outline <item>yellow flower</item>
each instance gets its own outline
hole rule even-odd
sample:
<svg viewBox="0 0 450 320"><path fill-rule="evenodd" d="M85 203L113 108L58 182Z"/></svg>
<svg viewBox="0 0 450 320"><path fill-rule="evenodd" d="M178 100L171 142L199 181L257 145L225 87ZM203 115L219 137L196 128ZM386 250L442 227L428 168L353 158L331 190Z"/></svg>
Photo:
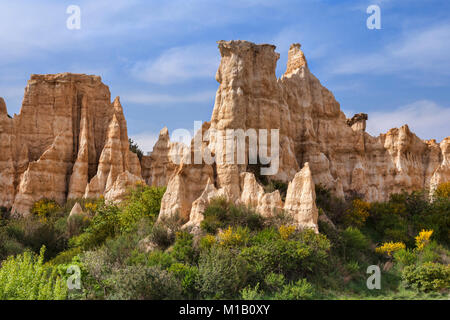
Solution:
<svg viewBox="0 0 450 320"><path fill-rule="evenodd" d="M279 227L279 231L280 235L283 240L288 240L292 233L294 233L295 229L296 229L295 226L289 226L283 225Z"/></svg>
<svg viewBox="0 0 450 320"><path fill-rule="evenodd" d="M429 242L429 240L433 232L433 230L422 230L419 234L419 235L415 237L416 247L417 250L421 251Z"/></svg>
<svg viewBox="0 0 450 320"><path fill-rule="evenodd" d="M382 244L382 246L376 248L375 251L378 253L382 254L386 253L389 256L391 256L392 252L407 248L403 242L386 242Z"/></svg>
<svg viewBox="0 0 450 320"><path fill-rule="evenodd" d="M233 230L233 229L230 225L228 228L223 231L219 232L218 237L220 246L239 246L245 244L248 237L248 230L244 228L237 228L237 230Z"/></svg>

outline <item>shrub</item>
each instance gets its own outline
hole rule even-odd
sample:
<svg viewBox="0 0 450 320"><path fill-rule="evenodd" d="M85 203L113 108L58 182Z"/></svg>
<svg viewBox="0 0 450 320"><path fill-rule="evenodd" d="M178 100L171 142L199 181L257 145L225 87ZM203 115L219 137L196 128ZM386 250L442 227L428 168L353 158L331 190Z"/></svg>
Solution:
<svg viewBox="0 0 450 320"><path fill-rule="evenodd" d="M158 266L162 268L163 269L168 269L172 264L176 263L176 261L169 253L158 250L156 250L149 253L148 253L146 261L146 265L149 266Z"/></svg>
<svg viewBox="0 0 450 320"><path fill-rule="evenodd" d="M57 274L57 270L43 265L44 257L45 247L42 247L39 256L27 251L22 254L15 257L10 257L2 263L0 270L0 299L41 300L61 300L66 298L67 294L67 287L65 283Z"/></svg>
<svg viewBox="0 0 450 320"><path fill-rule="evenodd" d="M129 139L129 150L134 153L138 156L139 160L141 160L144 155L143 151L140 149L139 145L130 138Z"/></svg>
<svg viewBox="0 0 450 320"><path fill-rule="evenodd" d="M288 240L290 237L295 231L296 227L292 225L291 226L283 225L281 226L280 226L278 230L279 230L280 235L283 240Z"/></svg>
<svg viewBox="0 0 450 320"><path fill-rule="evenodd" d="M428 262L418 266L411 265L404 268L402 274L402 279L406 287L410 287L416 289L420 291L432 291L444 289L448 289L450 286L450 266L432 262Z"/></svg>
<svg viewBox="0 0 450 320"><path fill-rule="evenodd" d="M201 250L208 250L212 248L217 242L217 240L215 236L208 234L206 235L200 239L200 243L199 246Z"/></svg>
<svg viewBox="0 0 450 320"><path fill-rule="evenodd" d="M436 197L449 198L450 196L450 182L447 182L439 184L435 191L435 195Z"/></svg>
<svg viewBox="0 0 450 320"><path fill-rule="evenodd" d="M349 205L343 200L332 195L330 190L320 185L315 186L316 199L316 203L318 207L322 208L327 216L334 224L339 225L343 222L344 217L346 213L349 209Z"/></svg>
<svg viewBox="0 0 450 320"><path fill-rule="evenodd" d="M52 265L67 264L71 262L74 257L82 253L82 251L80 247L75 247L77 248L72 248L65 251L59 253L56 257L49 261L49 264Z"/></svg>
<svg viewBox="0 0 450 320"><path fill-rule="evenodd" d="M128 232L134 230L138 222L145 218L149 219L151 221L155 220L159 213L161 205L161 201L166 189L165 187L150 187L143 184L138 184L133 188L129 189L127 198L123 204L123 208L119 219L121 226L121 232Z"/></svg>
<svg viewBox="0 0 450 320"><path fill-rule="evenodd" d="M275 295L275 298L279 300L303 300L312 299L314 295L314 290L312 285L305 279L301 279L296 282L285 285L281 291Z"/></svg>
<svg viewBox="0 0 450 320"><path fill-rule="evenodd" d="M42 246L46 246L45 255L46 260L53 258L60 252L67 248L67 237L65 227L65 220L57 220L56 222L52 219L43 220L35 216L31 216L12 222L15 227L11 226L10 232L13 228L17 228L15 234L11 233L13 237L17 236L17 240L37 254L39 253ZM58 222L64 222L62 227Z"/></svg>
<svg viewBox="0 0 450 320"><path fill-rule="evenodd" d="M77 214L72 216L67 219L67 229L68 237L70 238L76 236L80 234L88 227L90 223L90 219L89 217L85 215L81 215Z"/></svg>
<svg viewBox="0 0 450 320"><path fill-rule="evenodd" d="M249 207L241 206L237 206L229 202L226 198L218 197L219 198L212 199L210 203L203 213L204 219L201 224L201 228L207 232L212 233L216 233L219 228L224 229L229 226L236 227L238 226L247 227L251 230L262 230L264 223L264 218Z"/></svg>
<svg viewBox="0 0 450 320"><path fill-rule="evenodd" d="M259 291L259 283L253 288L250 286L247 287L241 290L241 296L242 300L258 300L262 299L262 292Z"/></svg>
<svg viewBox="0 0 450 320"><path fill-rule="evenodd" d="M199 262L199 276L197 285L199 290L204 297L225 298L232 298L236 296L241 289L245 287L248 276L248 269L246 261L234 252L231 250L220 247L212 247L210 251L202 252Z"/></svg>
<svg viewBox="0 0 450 320"><path fill-rule="evenodd" d="M283 240L275 229L272 233L269 228L269 231L263 231L264 237L259 236L259 239L251 241L252 246L242 250L241 255L248 263L250 272L251 279L254 283L262 281L269 272L276 272L284 275L287 277L296 277L301 275L305 275L314 271L318 272L320 268L326 266L330 244L324 235L316 234L311 230L306 230L296 234L294 238L290 240Z"/></svg>
<svg viewBox="0 0 450 320"><path fill-rule="evenodd" d="M175 240L176 234L165 225L162 223L157 223L153 225L152 230L149 236L150 241L151 241L156 244L161 248L164 249L168 247L172 244L173 244Z"/></svg>
<svg viewBox="0 0 450 320"><path fill-rule="evenodd" d="M198 292L196 288L196 284L198 280L199 272L197 267L184 264L180 263L173 263L168 270L170 272L181 282L183 293L183 297L186 298L191 299L197 296Z"/></svg>
<svg viewBox="0 0 450 320"><path fill-rule="evenodd" d="M359 261L350 261L350 262L346 264L346 268L349 272L351 274L356 274L360 270L360 266L358 262Z"/></svg>
<svg viewBox="0 0 450 320"><path fill-rule="evenodd" d="M113 238L120 233L120 224L119 219L120 209L115 205L104 204L97 209L97 214L93 218L90 224L82 234L71 239L69 243L72 246L80 246L85 249L89 249L102 244L109 238Z"/></svg>
<svg viewBox="0 0 450 320"><path fill-rule="evenodd" d="M416 246L416 250L420 251L424 249L425 246L429 243L431 235L433 234L433 230L422 230L415 238Z"/></svg>
<svg viewBox="0 0 450 320"><path fill-rule="evenodd" d="M385 242L387 243L383 243L380 247L378 247L374 250L378 253L382 254L386 254L390 257L392 256L392 252L394 252L406 248L405 244L401 242Z"/></svg>
<svg viewBox="0 0 450 320"><path fill-rule="evenodd" d="M239 227L233 229L230 225L226 230L220 231L218 235L218 242L220 246L227 247L236 247L245 246L247 243L250 237L248 228L244 227L245 228Z"/></svg>
<svg viewBox="0 0 450 320"><path fill-rule="evenodd" d="M417 258L415 254L412 250L406 249L402 249L398 250L393 253L394 261L399 264L399 265L401 269L405 267L413 264L416 262Z"/></svg>
<svg viewBox="0 0 450 320"><path fill-rule="evenodd" d="M61 208L57 202L49 199L43 198L33 204L30 210L31 214L38 216L42 221L46 221L48 217L49 217L57 212L61 210Z"/></svg>
<svg viewBox="0 0 450 320"><path fill-rule="evenodd" d="M369 217L370 203L364 201L360 199L355 199L352 201L352 205L350 209L346 211L346 213L344 219L345 223L349 226L362 227L365 223L366 219Z"/></svg>
<svg viewBox="0 0 450 320"><path fill-rule="evenodd" d="M180 299L182 296L182 288L180 282L175 278L173 274L156 266L148 267L139 265L137 266L127 266L116 271L112 274L111 278L106 282L111 285L106 299L119 300L167 300Z"/></svg>
<svg viewBox="0 0 450 320"><path fill-rule="evenodd" d="M272 292L276 292L280 291L283 287L285 283L285 278L283 274L277 274L273 272L272 272L268 274L267 275L264 280L264 283L267 290Z"/></svg>
<svg viewBox="0 0 450 320"><path fill-rule="evenodd" d="M352 227L347 227L342 233L342 238L344 245L345 250L344 254L344 258L348 257L353 258L360 256L362 252L368 249L369 242L367 238L361 232L359 229Z"/></svg>
<svg viewBox="0 0 450 320"><path fill-rule="evenodd" d="M193 247L193 235L185 231L181 231L176 233L176 238L175 243L171 252L172 255L177 261L185 263L189 263L191 264L197 262L197 253Z"/></svg>

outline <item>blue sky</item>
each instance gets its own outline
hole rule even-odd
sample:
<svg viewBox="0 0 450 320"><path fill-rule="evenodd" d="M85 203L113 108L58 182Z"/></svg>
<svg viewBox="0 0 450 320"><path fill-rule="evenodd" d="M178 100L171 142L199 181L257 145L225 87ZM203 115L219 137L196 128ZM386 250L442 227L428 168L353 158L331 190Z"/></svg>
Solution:
<svg viewBox="0 0 450 320"><path fill-rule="evenodd" d="M194 120L209 121L218 84L215 75L220 59L216 41L236 39L275 44L280 55L276 75L281 76L285 69L288 48L291 43L300 41L312 72L333 92L347 116L357 112L369 113L368 131L375 135L406 123L423 139L435 138L439 141L450 134L450 0L390 0L338 1L334 0L276 1L257 0L147 1L130 0L62 1L1 1L0 8L0 96L4 97L10 114L19 113L24 88L30 74L68 72L98 74L110 88L112 97L120 96L128 124L129 135L146 151L151 150L160 129L165 125L172 131L177 128L193 129ZM381 7L381 30L369 30L366 26L366 7L375 3ZM78 5L81 9L81 30L66 29L68 5Z"/></svg>

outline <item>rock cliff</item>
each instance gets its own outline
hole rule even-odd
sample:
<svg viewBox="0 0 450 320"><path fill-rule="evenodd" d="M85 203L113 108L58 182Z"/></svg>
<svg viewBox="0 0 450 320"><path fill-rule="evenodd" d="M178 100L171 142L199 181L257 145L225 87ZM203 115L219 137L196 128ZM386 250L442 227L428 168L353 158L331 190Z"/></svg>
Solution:
<svg viewBox="0 0 450 320"><path fill-rule="evenodd" d="M2 98L0 105L0 205L12 208L13 212L26 215L34 202L45 197L64 203L67 198L94 197L104 194L108 199L114 200L119 199L118 180L121 188L129 181L142 181L139 161L136 155L129 151L126 123L119 97L111 103L109 88L102 83L100 77L77 74L64 73L52 75L32 75L27 85L20 114L10 118L6 115L6 107Z"/></svg>

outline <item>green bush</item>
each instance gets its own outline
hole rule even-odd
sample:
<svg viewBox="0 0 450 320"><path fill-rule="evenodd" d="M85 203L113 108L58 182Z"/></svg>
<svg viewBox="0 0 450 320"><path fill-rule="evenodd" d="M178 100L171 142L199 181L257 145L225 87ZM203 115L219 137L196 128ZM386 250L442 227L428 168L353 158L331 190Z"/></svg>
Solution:
<svg viewBox="0 0 450 320"><path fill-rule="evenodd" d="M176 263L176 260L169 253L158 250L156 250L147 254L147 258L146 263L147 266L158 266L164 269L168 269L172 264Z"/></svg>
<svg viewBox="0 0 450 320"><path fill-rule="evenodd" d="M119 219L120 211L119 206L104 204L99 207L96 214L93 218L90 224L83 233L78 236L72 238L69 243L71 247L79 246L86 250L101 245L109 238L113 238L120 233L120 223Z"/></svg>
<svg viewBox="0 0 450 320"><path fill-rule="evenodd" d="M22 254L15 257L10 257L5 261L3 261L0 270L0 299L39 300L61 300L66 298L67 294L67 285L57 274L57 270L43 265L45 248L42 246L39 257L31 252L27 251Z"/></svg>
<svg viewBox="0 0 450 320"><path fill-rule="evenodd" d="M352 227L347 227L342 233L342 237L344 245L345 250L344 254L344 258L356 259L360 256L362 252L368 250L369 243L368 239L363 235L359 229Z"/></svg>
<svg viewBox="0 0 450 320"><path fill-rule="evenodd" d="M281 273L288 278L294 278L300 276L304 276L314 271L316 272L326 266L330 247L330 243L324 235L316 234L311 229L296 233L292 239L285 240L280 237L275 235L273 229L270 229L261 233L251 240L252 246L242 249L241 256L249 263L250 278L253 283L260 282L271 272Z"/></svg>
<svg viewBox="0 0 450 320"><path fill-rule="evenodd" d="M150 187L142 184L138 184L133 188L131 188L128 192L127 198L123 204L123 208L119 218L122 232L129 232L135 230L137 223L143 219L147 219L152 222L155 221L159 213L161 205L161 201L166 189L165 187Z"/></svg>
<svg viewBox="0 0 450 320"><path fill-rule="evenodd" d="M49 261L50 266L51 265L68 264L69 264L75 256L76 256L82 253L82 251L80 247L75 247L59 253L56 257Z"/></svg>
<svg viewBox="0 0 450 320"><path fill-rule="evenodd" d="M263 217L250 208L243 206L237 206L231 203L225 198L220 197L218 198L212 199L210 203L204 212L204 219L201 224L201 228L207 232L215 234L219 228L224 229L229 226L235 227L239 226L243 227L247 227L251 230L261 230L264 225L264 221Z"/></svg>
<svg viewBox="0 0 450 320"><path fill-rule="evenodd" d="M241 289L246 286L248 275L248 267L246 261L230 249L225 249L221 247L212 247L210 251L203 251L199 260L199 274L197 287L202 295L207 298L211 297L220 299L227 298L232 298L238 295Z"/></svg>
<svg viewBox="0 0 450 320"><path fill-rule="evenodd" d="M260 293L259 287L259 283L253 288L250 286L247 287L241 290L241 296L242 300L259 300L263 298L263 295L261 291Z"/></svg>
<svg viewBox="0 0 450 320"><path fill-rule="evenodd" d="M162 223L157 223L153 225L151 233L149 236L149 240L156 244L161 248L164 249L168 247L174 243L176 236L176 234L165 225Z"/></svg>
<svg viewBox="0 0 450 320"><path fill-rule="evenodd" d="M305 279L301 279L296 282L285 285L281 291L275 295L275 299L280 300L305 300L312 299L314 295L314 289L312 285Z"/></svg>
<svg viewBox="0 0 450 320"><path fill-rule="evenodd" d="M406 287L410 287L416 289L420 291L436 291L444 289L447 290L450 286L450 266L432 262L428 262L418 266L413 265L405 267L402 273L402 279Z"/></svg>
<svg viewBox="0 0 450 320"><path fill-rule="evenodd" d="M188 263L192 264L197 262L197 253L193 246L193 235L187 232L183 231L176 233L176 240L171 252L172 256L178 261L184 263Z"/></svg>
<svg viewBox="0 0 450 320"><path fill-rule="evenodd" d="M199 271L197 267L185 264L179 263L174 263L169 267L168 271L172 273L181 283L183 291L183 297L185 298L192 299L197 296L198 292L196 285L198 281Z"/></svg>
<svg viewBox="0 0 450 320"><path fill-rule="evenodd" d="M285 283L285 278L283 274L277 274L273 272L271 272L265 277L264 282L266 290L272 292L276 292L280 291L283 287Z"/></svg>
<svg viewBox="0 0 450 320"><path fill-rule="evenodd" d="M137 265L139 266L127 266L115 271L107 282L110 286L108 293L106 298L114 300L166 300L181 299L182 295L182 287L180 281L177 280L173 274L156 266L150 267Z"/></svg>
<svg viewBox="0 0 450 320"><path fill-rule="evenodd" d="M415 253L412 250L408 249L401 249L394 252L393 255L395 263L402 269L406 266L407 266L411 265L416 263L417 257Z"/></svg>

